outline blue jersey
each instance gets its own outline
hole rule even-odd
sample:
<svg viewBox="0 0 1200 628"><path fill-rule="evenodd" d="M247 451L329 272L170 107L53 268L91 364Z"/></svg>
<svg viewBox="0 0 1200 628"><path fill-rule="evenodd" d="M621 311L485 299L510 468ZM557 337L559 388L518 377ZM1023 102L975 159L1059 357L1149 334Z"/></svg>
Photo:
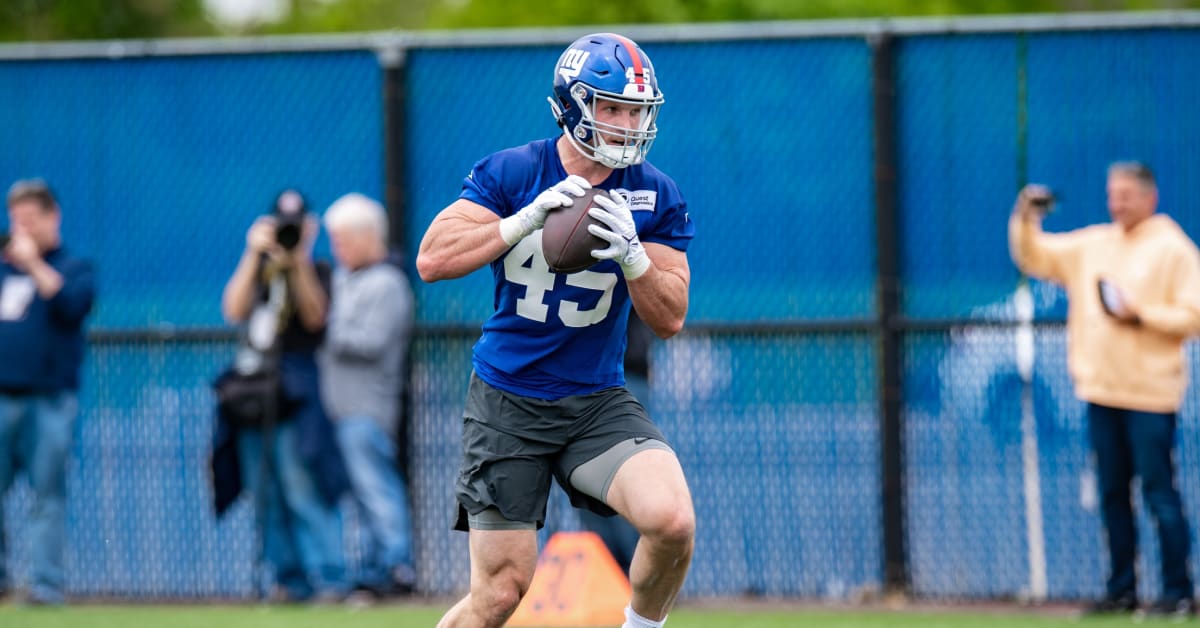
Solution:
<svg viewBox="0 0 1200 628"><path fill-rule="evenodd" d="M611 260L601 261L584 271L561 275L550 270L541 250L542 231L538 230L524 238L491 264L495 285L493 315L485 322L481 338L474 347L473 366L480 377L494 387L525 396L551 400L610 388L624 384L623 361L630 301L627 286L618 264ZM532 202L541 192L568 177L556 149L556 137L495 153L479 161L465 181L460 197L486 207L504 219ZM648 163L615 170L596 188L620 191L627 199L641 240L686 251L694 232L684 201L674 181Z"/></svg>

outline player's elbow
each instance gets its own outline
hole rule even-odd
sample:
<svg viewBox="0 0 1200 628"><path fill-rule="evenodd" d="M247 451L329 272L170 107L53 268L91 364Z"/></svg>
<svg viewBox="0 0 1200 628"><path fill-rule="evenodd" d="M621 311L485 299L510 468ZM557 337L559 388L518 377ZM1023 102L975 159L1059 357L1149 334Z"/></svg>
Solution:
<svg viewBox="0 0 1200 628"><path fill-rule="evenodd" d="M435 255L429 252L422 252L418 254L416 261L416 266L418 274L423 281L427 283L431 283L448 278L446 259L442 256Z"/></svg>
<svg viewBox="0 0 1200 628"><path fill-rule="evenodd" d="M681 316L667 321L661 324L653 326L654 331L658 337L665 340L670 338L682 331L684 324L684 317Z"/></svg>

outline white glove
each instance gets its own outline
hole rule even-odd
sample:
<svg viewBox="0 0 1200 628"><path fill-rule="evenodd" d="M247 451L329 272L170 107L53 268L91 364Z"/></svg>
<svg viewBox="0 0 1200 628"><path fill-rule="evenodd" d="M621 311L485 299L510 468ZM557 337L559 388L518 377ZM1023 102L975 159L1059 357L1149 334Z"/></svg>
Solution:
<svg viewBox="0 0 1200 628"><path fill-rule="evenodd" d="M582 197L591 186L586 179L577 175L570 176L540 193L531 203L514 214L500 221L500 235L510 247L542 227L549 212L560 207L573 205L574 198Z"/></svg>
<svg viewBox="0 0 1200 628"><path fill-rule="evenodd" d="M607 248L592 251L592 256L599 260L611 259L618 262L626 279L636 279L647 271L651 263L638 237L636 226L627 202L621 195L615 193L595 195L595 206L589 210L589 215L606 225L609 229L593 224L588 227L589 233L608 242Z"/></svg>

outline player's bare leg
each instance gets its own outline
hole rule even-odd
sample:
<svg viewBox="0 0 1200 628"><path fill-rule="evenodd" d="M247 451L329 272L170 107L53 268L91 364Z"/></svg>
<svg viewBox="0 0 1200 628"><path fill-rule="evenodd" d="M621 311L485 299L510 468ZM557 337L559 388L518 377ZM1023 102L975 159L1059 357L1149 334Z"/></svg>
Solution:
<svg viewBox="0 0 1200 628"><path fill-rule="evenodd" d="M535 530L481 530L472 529L469 533L471 568L470 592L446 613L436 628L500 628L516 609L521 599L529 588L536 565L537 553L536 534Z"/></svg>
<svg viewBox="0 0 1200 628"><path fill-rule="evenodd" d="M631 456L616 472L607 496L609 505L628 519L641 534L630 568L630 578L633 591L631 607L640 617L660 622L671 609L688 571L694 547L695 516L691 496L680 464L673 453L664 449L648 449Z"/></svg>

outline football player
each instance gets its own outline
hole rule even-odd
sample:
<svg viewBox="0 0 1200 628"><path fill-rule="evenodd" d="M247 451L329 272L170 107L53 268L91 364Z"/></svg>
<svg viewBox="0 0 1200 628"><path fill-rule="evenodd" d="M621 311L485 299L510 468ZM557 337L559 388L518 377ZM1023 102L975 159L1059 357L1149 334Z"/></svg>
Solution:
<svg viewBox="0 0 1200 628"><path fill-rule="evenodd" d="M498 627L505 623L530 585L537 558L536 530L542 526L553 476L576 504L606 515L621 513L642 535L631 565L632 600L625 611L627 628L661 627L688 571L693 548L694 508L681 466L667 440L625 386L622 364L630 306L663 339L680 332L687 312L690 273L686 252L694 232L683 197L672 179L644 160L657 134L656 119L664 100L650 59L634 41L607 32L582 37L567 47L554 68L551 108L562 134L484 156L465 179L459 198L438 214L423 237L417 259L418 274L427 282L458 278L489 264L494 278L494 309L476 344L464 415L464 453L455 491L460 509L456 528L470 531L471 592L445 614L438 627ZM548 213L570 205L590 188L603 189L589 213L601 223L588 229L607 244L592 252L596 265L571 275L551 272L541 250L541 228Z"/></svg>

